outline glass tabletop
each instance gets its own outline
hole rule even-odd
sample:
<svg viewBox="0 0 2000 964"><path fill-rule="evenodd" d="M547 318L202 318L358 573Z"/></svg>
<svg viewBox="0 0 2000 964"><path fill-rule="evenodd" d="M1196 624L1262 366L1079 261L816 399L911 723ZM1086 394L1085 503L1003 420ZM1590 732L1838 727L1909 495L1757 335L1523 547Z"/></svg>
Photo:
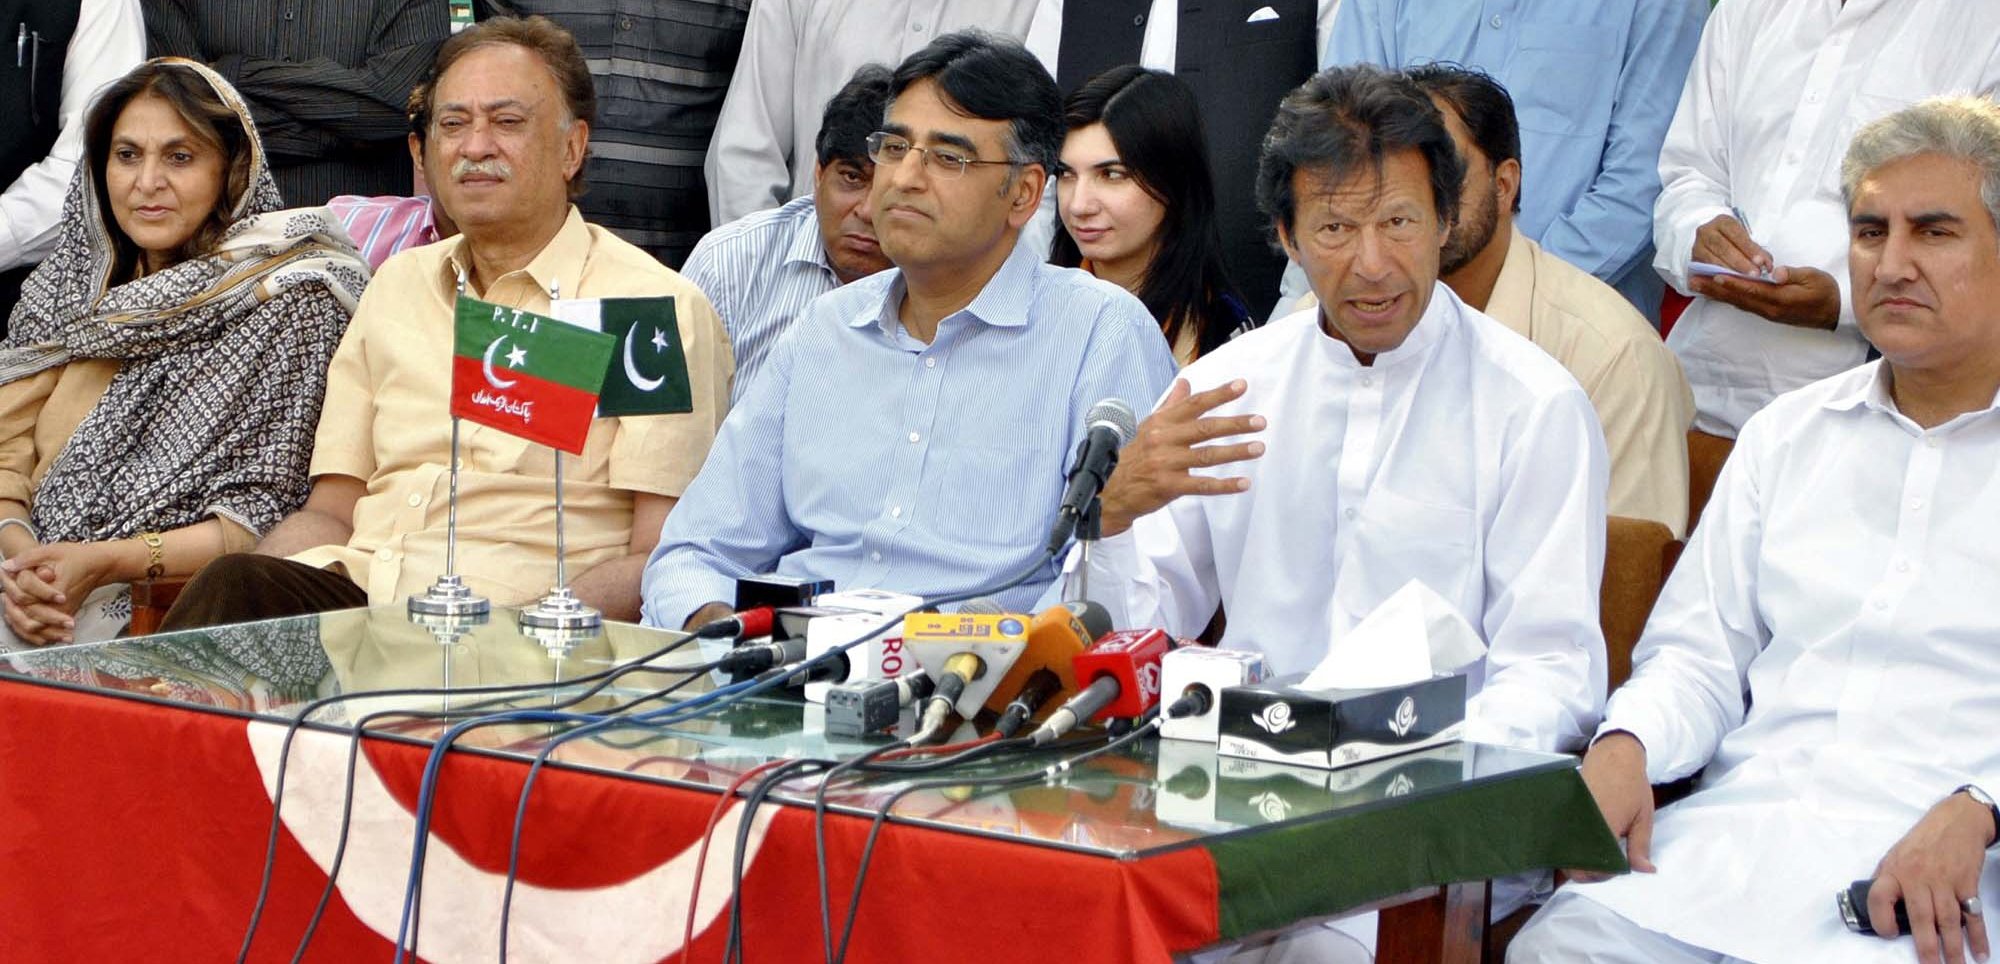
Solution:
<svg viewBox="0 0 2000 964"><path fill-rule="evenodd" d="M483 625L439 620L421 623L396 606L12 653L0 658L0 680L38 683L288 723L317 699L353 695L310 713L308 727L430 743L453 722L489 711L562 707L566 713L601 713L630 705L647 711L699 696L729 681L677 670L713 660L725 647L668 631L612 622L585 636L521 628L512 611L496 610ZM1121 858L1145 856L1209 841L1396 806L1494 783L1575 768L1574 758L1463 742L1332 771L1216 756L1213 745L1151 739L1092 759L1057 779L1004 789L968 785L920 790L895 802L892 820ZM909 733L908 712L895 735L843 738L825 733L823 707L778 689L681 723L654 727L624 724L558 743L548 757L557 764L715 792L763 762L792 758L848 759ZM471 730L456 744L472 751L532 759L567 728L558 721L518 721ZM903 784L885 775L828 793L831 810L872 817ZM996 757L976 768L982 775L1031 773L1096 742L1036 754ZM587 678L626 663L645 665L579 700ZM816 777L780 787L777 799L809 802ZM415 717L397 711L454 713L451 719ZM491 689L545 683L535 690L491 693ZM974 728L962 725L951 741L976 738Z"/></svg>

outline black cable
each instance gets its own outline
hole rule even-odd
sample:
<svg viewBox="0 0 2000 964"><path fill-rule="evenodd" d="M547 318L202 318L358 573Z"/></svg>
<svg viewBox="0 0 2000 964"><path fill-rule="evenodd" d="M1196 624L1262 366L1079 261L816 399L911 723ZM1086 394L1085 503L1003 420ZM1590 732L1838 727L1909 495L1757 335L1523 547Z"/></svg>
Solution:
<svg viewBox="0 0 2000 964"><path fill-rule="evenodd" d="M354 740L348 741L348 763L340 807L340 834L334 843L334 859L326 871L326 883L298 942L298 950L292 954L292 964L300 964L332 898L348 848L348 833L354 821L354 773L360 758L360 735L373 723L389 716L403 716L412 720L443 720L485 714L497 700L485 700L479 704L448 710L378 710L354 721ZM623 666L629 672L674 672L687 675L676 683L606 711L623 712L639 704L667 696L700 678L700 674L716 669L716 661L688 666ZM594 696L612 684L620 674L609 677L551 708L567 708Z"/></svg>
<svg viewBox="0 0 2000 964"><path fill-rule="evenodd" d="M830 915L830 892L825 840L826 795L829 788L845 771L860 768L887 753L913 746L913 737L889 743L843 762L832 769L823 777L814 793L814 834L817 880L824 961L829 964L833 961L833 950Z"/></svg>
<svg viewBox="0 0 2000 964"><path fill-rule="evenodd" d="M997 788L1029 785L1060 776L1079 764L1129 744L1153 732L1157 727L1149 723L1093 749L1043 768L1016 775L915 781L895 791L877 812L865 841L854 881L850 904L833 962L837 964L844 962L861 903L862 892L879 834L895 804L907 795L922 789L939 789L979 785Z"/></svg>
<svg viewBox="0 0 2000 964"><path fill-rule="evenodd" d="M748 792L737 827L732 864L732 885L728 933L722 960L726 964L733 960L741 961L744 954L743 911L744 897L743 880L749 835L756 810L779 784L796 777L808 775L809 768L816 767L823 769L835 765L836 761L819 759L796 759L782 764L760 779Z"/></svg>
<svg viewBox="0 0 2000 964"><path fill-rule="evenodd" d="M609 681L634 670L672 671L678 668L647 666L651 661L669 655L696 638L688 635L635 660L589 675L558 681L455 688L419 687L356 691L331 695L306 703L288 724L285 738L282 742L273 798L273 814L267 830L266 850L258 893L238 956L238 964L245 962L268 902L275 866L275 859L290 752L297 735L313 714L338 703L365 698L398 698L424 696L492 695L508 694L507 699L516 699L543 690L551 690L599 680ZM482 711L507 700L494 700L447 712L464 715ZM357 727L354 737L358 744L361 734ZM350 796L353 764L350 757Z"/></svg>

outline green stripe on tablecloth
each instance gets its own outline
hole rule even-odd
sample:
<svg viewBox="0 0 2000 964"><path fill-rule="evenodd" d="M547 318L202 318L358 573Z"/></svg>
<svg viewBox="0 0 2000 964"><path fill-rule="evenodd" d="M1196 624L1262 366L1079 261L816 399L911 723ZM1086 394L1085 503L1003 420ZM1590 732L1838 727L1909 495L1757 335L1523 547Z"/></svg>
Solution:
<svg viewBox="0 0 2000 964"><path fill-rule="evenodd" d="M1207 845L1217 869L1220 939L1228 940L1290 924L1304 918L1329 915L1417 888L1557 867L1618 873L1628 869L1622 854L1576 769L1561 769L1530 774L1354 814L1212 841ZM1354 853L1354 859L1336 864L1299 859L1307 853Z"/></svg>

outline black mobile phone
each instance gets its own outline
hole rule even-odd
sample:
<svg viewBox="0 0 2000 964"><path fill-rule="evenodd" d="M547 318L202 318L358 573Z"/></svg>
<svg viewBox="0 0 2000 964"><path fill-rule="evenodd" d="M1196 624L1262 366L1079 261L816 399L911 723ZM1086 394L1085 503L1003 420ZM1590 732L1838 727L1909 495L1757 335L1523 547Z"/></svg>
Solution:
<svg viewBox="0 0 2000 964"><path fill-rule="evenodd" d="M1875 934L1870 917L1868 895L1873 882L1871 878L1854 881L1847 889L1836 893L1836 901L1839 912L1847 928L1856 933ZM1910 926L1904 902L1900 898L1894 905L1895 922L1901 934L1909 934Z"/></svg>

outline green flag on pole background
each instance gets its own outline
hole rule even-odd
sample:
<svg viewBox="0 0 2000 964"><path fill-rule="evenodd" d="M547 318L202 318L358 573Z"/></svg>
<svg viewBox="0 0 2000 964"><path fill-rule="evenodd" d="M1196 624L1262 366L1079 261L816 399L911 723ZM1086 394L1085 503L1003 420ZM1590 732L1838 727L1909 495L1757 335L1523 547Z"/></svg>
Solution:
<svg viewBox="0 0 2000 964"><path fill-rule="evenodd" d="M555 302L550 311L561 320L614 337L616 348L608 362L596 413L603 417L688 413L693 410L691 389L684 349L680 339L674 297L566 299Z"/></svg>

